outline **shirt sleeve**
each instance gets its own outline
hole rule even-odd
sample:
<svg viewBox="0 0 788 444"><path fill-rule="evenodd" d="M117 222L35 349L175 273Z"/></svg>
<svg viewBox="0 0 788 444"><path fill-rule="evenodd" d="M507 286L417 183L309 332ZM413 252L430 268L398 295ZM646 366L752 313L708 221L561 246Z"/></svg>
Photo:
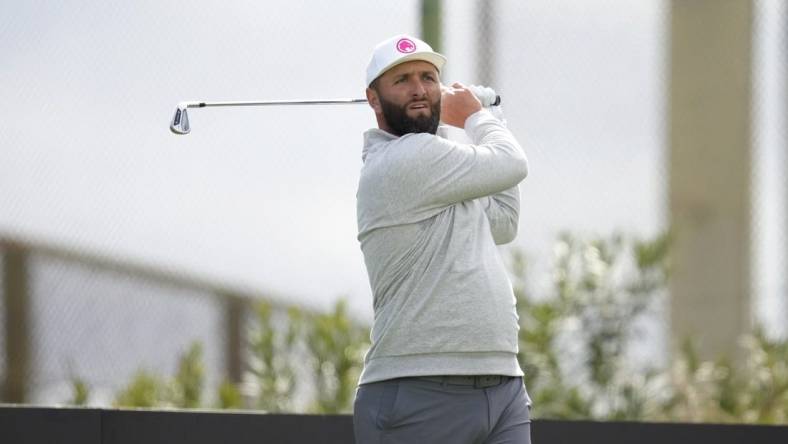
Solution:
<svg viewBox="0 0 788 444"><path fill-rule="evenodd" d="M466 119L465 130L473 144L462 144L429 134L409 134L400 138L398 143L390 147L392 158L389 174L397 179L397 198L406 199L409 207L416 211L445 207L460 202L497 194L513 188L526 177L528 170L527 158L522 148L508 129L486 110L482 109ZM513 206L512 192L496 198L496 203Z"/></svg>
<svg viewBox="0 0 788 444"><path fill-rule="evenodd" d="M496 245L502 245L513 241L517 235L519 222L519 216L520 198L519 185L499 193L482 198L482 202L490 227L491 233Z"/></svg>

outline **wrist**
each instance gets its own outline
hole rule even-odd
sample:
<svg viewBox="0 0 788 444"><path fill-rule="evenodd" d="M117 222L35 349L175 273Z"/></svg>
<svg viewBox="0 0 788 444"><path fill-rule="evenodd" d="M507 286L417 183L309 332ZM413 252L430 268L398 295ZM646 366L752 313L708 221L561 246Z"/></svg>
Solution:
<svg viewBox="0 0 788 444"><path fill-rule="evenodd" d="M463 127L467 134L471 139L475 141L474 135L479 124L484 121L486 116L493 117L488 110L484 108L481 108L475 112L471 114L465 119Z"/></svg>

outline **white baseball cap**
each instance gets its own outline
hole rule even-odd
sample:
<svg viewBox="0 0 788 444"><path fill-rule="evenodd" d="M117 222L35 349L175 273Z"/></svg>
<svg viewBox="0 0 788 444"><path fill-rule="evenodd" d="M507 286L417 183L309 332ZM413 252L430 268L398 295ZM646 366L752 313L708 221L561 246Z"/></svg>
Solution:
<svg viewBox="0 0 788 444"><path fill-rule="evenodd" d="M378 44L375 48L367 68L366 83L368 86L376 79L385 72L395 66L405 62L416 60L422 60L433 64L437 69L440 72L447 59L442 55L433 51L430 45L423 41L408 35L402 34L390 38Z"/></svg>

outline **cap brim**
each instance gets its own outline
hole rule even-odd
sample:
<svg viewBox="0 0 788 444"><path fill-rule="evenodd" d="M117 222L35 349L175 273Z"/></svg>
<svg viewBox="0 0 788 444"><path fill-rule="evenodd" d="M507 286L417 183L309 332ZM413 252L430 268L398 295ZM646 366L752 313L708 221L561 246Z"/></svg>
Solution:
<svg viewBox="0 0 788 444"><path fill-rule="evenodd" d="M447 60L443 55L433 52L415 52L396 60L379 71L378 75L374 79L369 82L368 86L390 69L400 64L411 61L418 61L416 60L426 61L434 65L440 74Z"/></svg>

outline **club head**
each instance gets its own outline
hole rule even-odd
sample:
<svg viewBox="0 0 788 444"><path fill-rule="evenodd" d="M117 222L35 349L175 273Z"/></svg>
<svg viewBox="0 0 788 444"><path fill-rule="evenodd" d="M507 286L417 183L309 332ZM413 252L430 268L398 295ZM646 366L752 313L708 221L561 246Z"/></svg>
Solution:
<svg viewBox="0 0 788 444"><path fill-rule="evenodd" d="M189 133L190 129L187 111L188 107L188 103L182 102L178 104L178 105L170 125L170 129L174 134L184 135Z"/></svg>

